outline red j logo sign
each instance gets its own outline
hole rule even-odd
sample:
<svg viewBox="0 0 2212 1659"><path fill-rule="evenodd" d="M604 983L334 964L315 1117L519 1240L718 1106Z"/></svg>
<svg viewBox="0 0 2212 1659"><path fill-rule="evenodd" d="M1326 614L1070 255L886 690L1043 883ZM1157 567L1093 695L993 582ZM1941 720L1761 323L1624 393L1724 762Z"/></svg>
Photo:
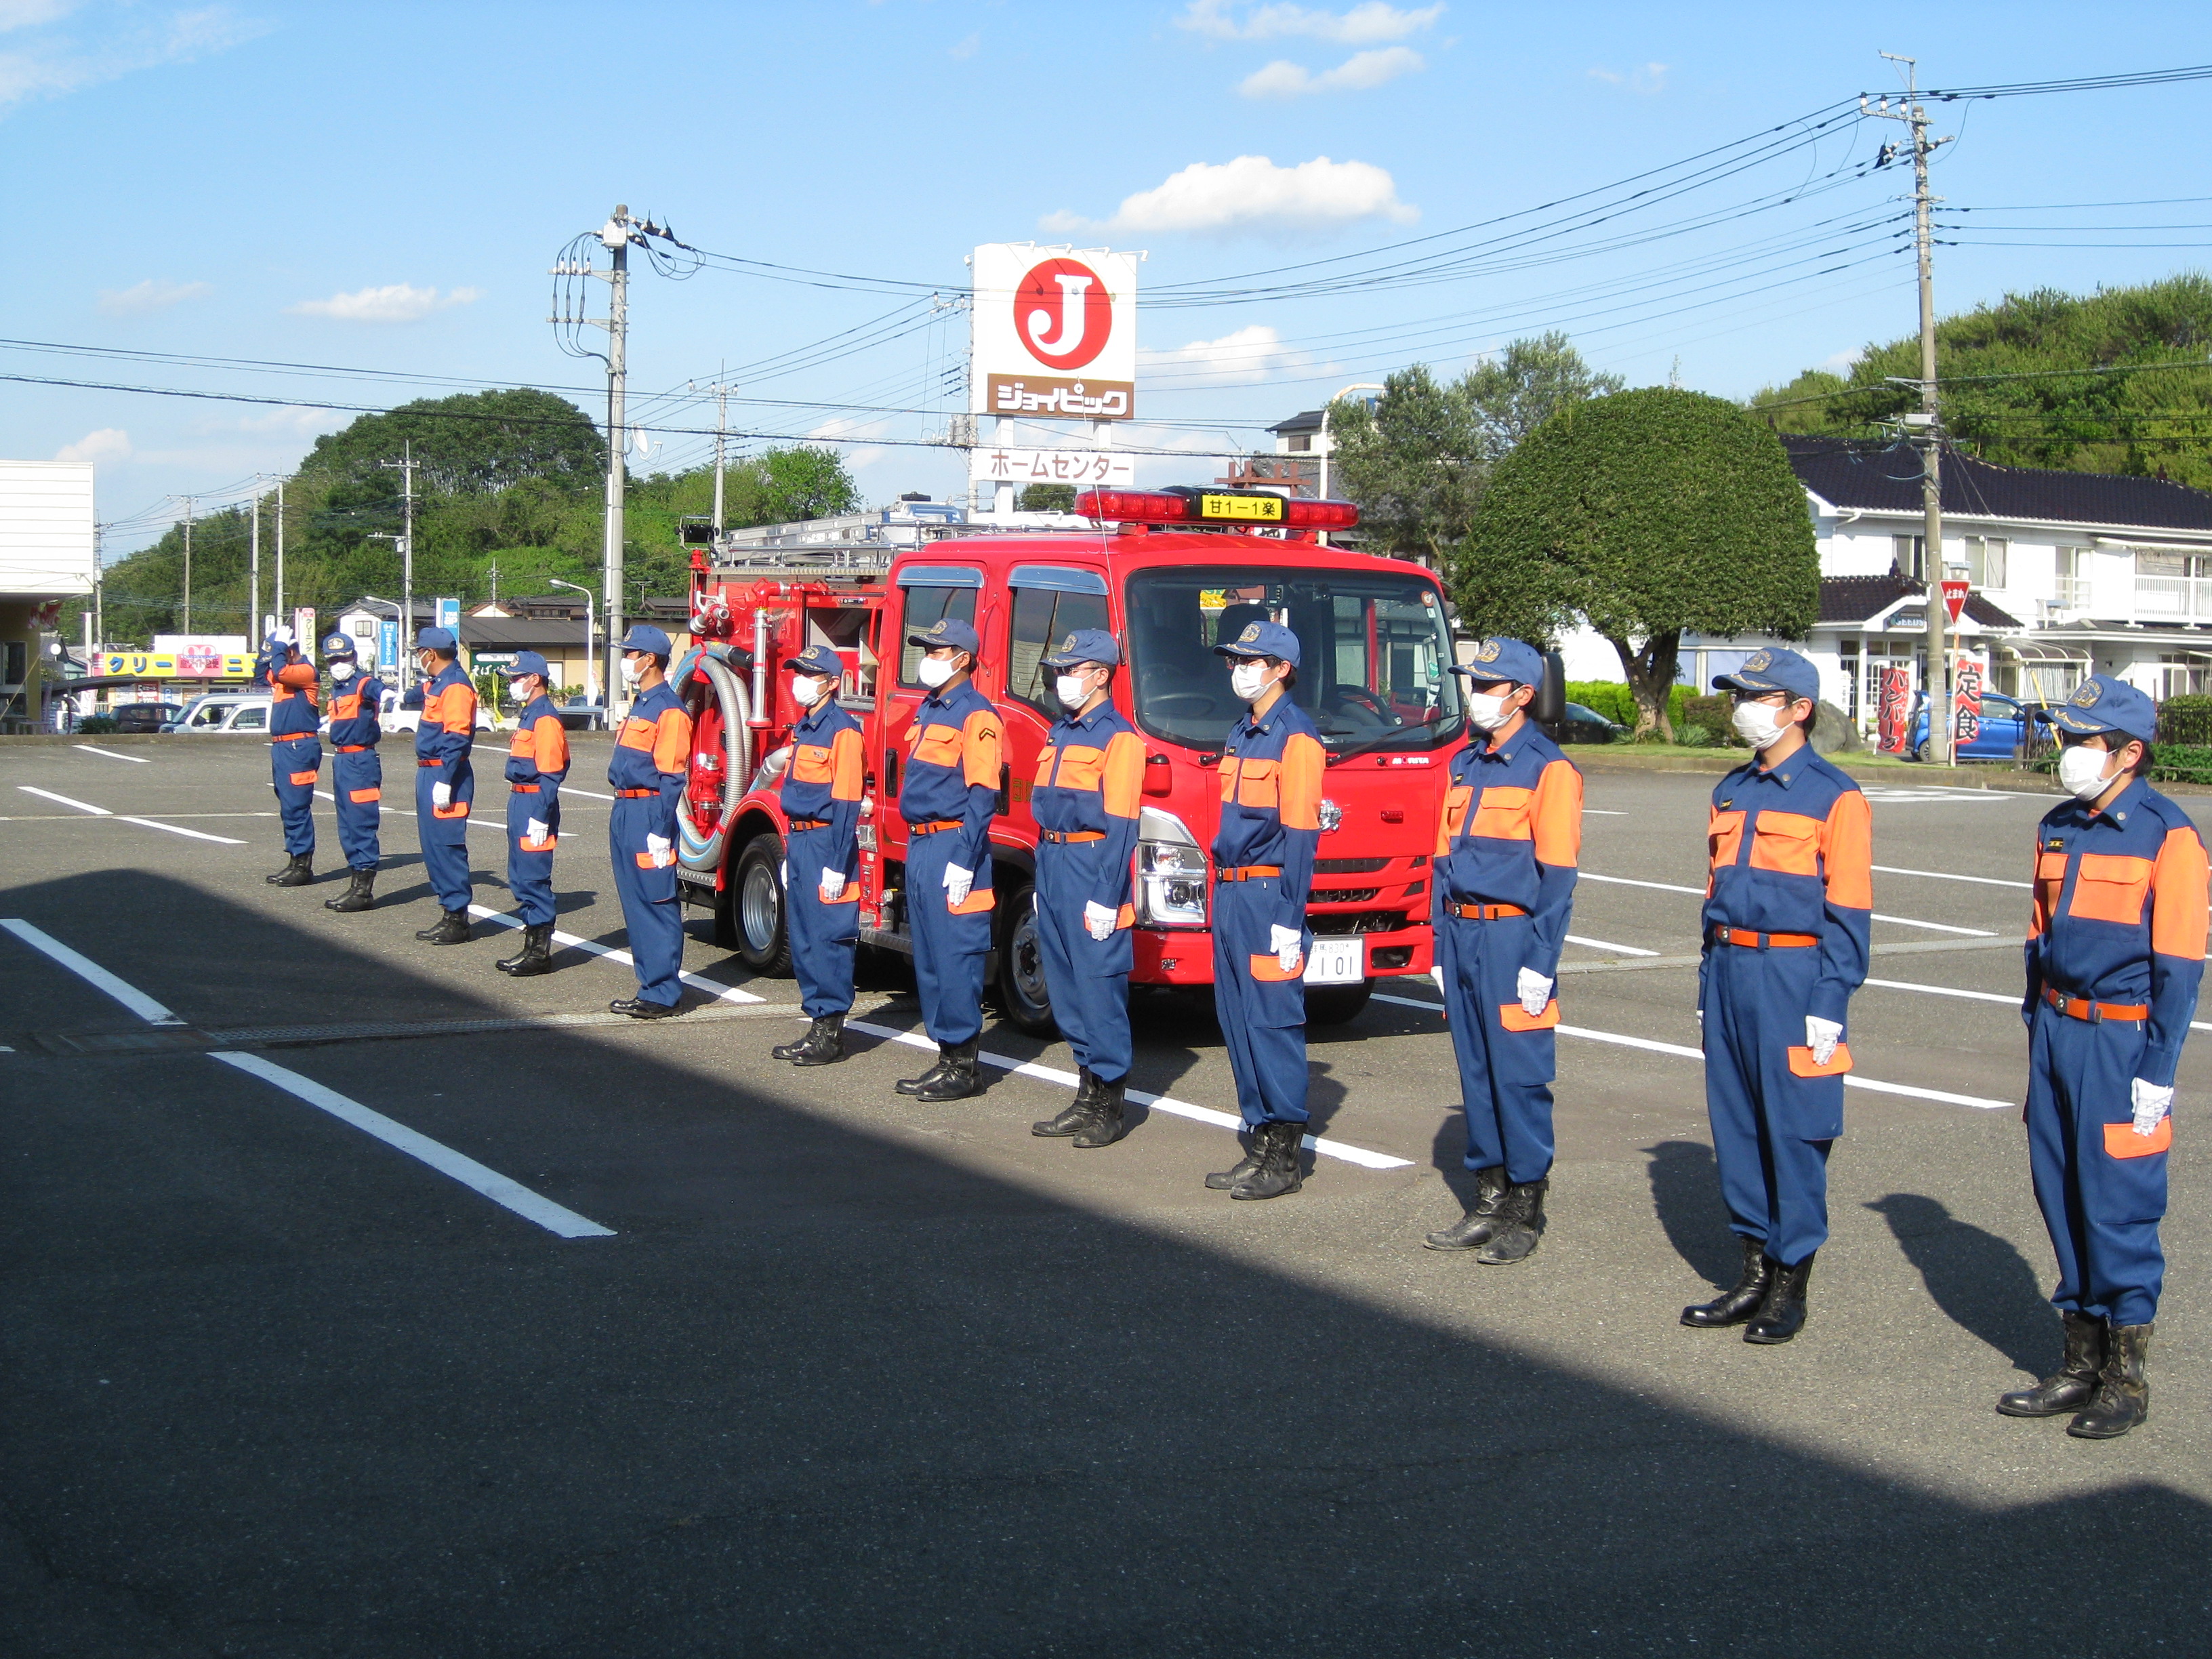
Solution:
<svg viewBox="0 0 2212 1659"><path fill-rule="evenodd" d="M1103 283L1093 270L1075 258L1056 258L1039 263L1027 272L1016 290L1015 307L1018 334L1030 354L1045 367L1064 370L1078 369L1091 362L1104 349L1113 327L1112 301Z"/></svg>

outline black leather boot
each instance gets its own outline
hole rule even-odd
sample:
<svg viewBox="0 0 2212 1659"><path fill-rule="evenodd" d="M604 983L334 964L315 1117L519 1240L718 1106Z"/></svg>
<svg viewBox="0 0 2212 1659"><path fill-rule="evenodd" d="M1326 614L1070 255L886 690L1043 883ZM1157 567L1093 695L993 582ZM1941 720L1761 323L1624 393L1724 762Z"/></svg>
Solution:
<svg viewBox="0 0 2212 1659"><path fill-rule="evenodd" d="M772 1052L774 1056L805 1068L836 1063L844 1057L842 1034L844 1015L838 1014L814 1018L805 1036L795 1042L777 1047Z"/></svg>
<svg viewBox="0 0 2212 1659"><path fill-rule="evenodd" d="M1227 1170L1208 1173L1203 1183L1208 1190L1231 1190L1256 1172L1260 1165L1260 1128L1256 1127L1245 1131L1244 1151L1238 1162Z"/></svg>
<svg viewBox="0 0 2212 1659"><path fill-rule="evenodd" d="M916 1090L915 1099L930 1103L947 1103L973 1097L983 1092L980 1080L977 1057L979 1043L975 1038L945 1050L945 1071L939 1081Z"/></svg>
<svg viewBox="0 0 2212 1659"><path fill-rule="evenodd" d="M1498 1228L1498 1208L1510 1188L1503 1165L1476 1171L1477 1195L1458 1222L1425 1235L1424 1248L1443 1251L1462 1251L1474 1249L1488 1242Z"/></svg>
<svg viewBox="0 0 2212 1659"><path fill-rule="evenodd" d="M1125 1079L1107 1082L1094 1079L1095 1091L1089 1121L1072 1141L1074 1148L1081 1150L1098 1149L1114 1145L1127 1132L1125 1119Z"/></svg>
<svg viewBox="0 0 2212 1659"><path fill-rule="evenodd" d="M1032 1135L1042 1138L1065 1138L1079 1134L1090 1122L1099 1085L1097 1079L1087 1067L1079 1067L1079 1087L1070 1103L1052 1119L1032 1123Z"/></svg>
<svg viewBox="0 0 2212 1659"><path fill-rule="evenodd" d="M633 997L612 1001L609 1005L609 1012L622 1014L635 1019L649 1021L677 1017L684 1011L681 1000L675 1004L663 1005Z"/></svg>
<svg viewBox="0 0 2212 1659"><path fill-rule="evenodd" d="M1716 1328L1739 1324L1750 1320L1764 1303L1772 1275L1772 1265L1765 1255L1763 1241L1740 1237L1743 1260L1741 1275L1736 1286L1710 1302L1685 1307L1680 1316L1681 1324L1695 1328Z"/></svg>
<svg viewBox="0 0 2212 1659"><path fill-rule="evenodd" d="M469 913L465 909L443 911L440 921L431 927L417 931L416 938L438 946L469 942L471 936Z"/></svg>
<svg viewBox="0 0 2212 1659"><path fill-rule="evenodd" d="M1548 1188L1548 1178L1510 1186L1498 1208L1499 1226L1475 1258L1480 1265L1510 1265L1528 1259L1536 1251L1546 1224L1544 1204Z"/></svg>
<svg viewBox="0 0 2212 1659"><path fill-rule="evenodd" d="M2105 1361L2100 1371L2096 1393L2087 1406L2069 1425L2068 1433L2079 1438L2116 1439L2146 1420L2149 1411L2146 1358L2155 1324L2147 1323L2138 1326L2110 1326Z"/></svg>
<svg viewBox="0 0 2212 1659"><path fill-rule="evenodd" d="M895 1085L896 1093L907 1096L917 1096L926 1088L934 1086L942 1080L951 1062L951 1049L947 1045L939 1044L939 1058L932 1066L917 1077L901 1080Z"/></svg>
<svg viewBox="0 0 2212 1659"><path fill-rule="evenodd" d="M516 955L496 962L495 966L501 971L514 976L530 976L551 971L550 945L553 925L549 924L526 924L524 929L522 947Z"/></svg>
<svg viewBox="0 0 2212 1659"><path fill-rule="evenodd" d="M1305 1131L1304 1124L1276 1121L1261 1124L1255 1133L1257 1166L1252 1174L1233 1184L1229 1192L1233 1200L1265 1200L1296 1193L1302 1188L1302 1142Z"/></svg>
<svg viewBox="0 0 2212 1659"><path fill-rule="evenodd" d="M313 881L312 856L308 854L291 855L284 869L264 878L270 884L289 888L310 884Z"/></svg>
<svg viewBox="0 0 2212 1659"><path fill-rule="evenodd" d="M325 908L342 913L354 913L372 908L374 902L374 887L376 871L356 869L350 872L350 880L346 891L337 898L325 902Z"/></svg>
<svg viewBox="0 0 2212 1659"><path fill-rule="evenodd" d="M1757 1315L1746 1327L1744 1340L1752 1344L1771 1345L1790 1342L1802 1329L1807 1319L1807 1288L1814 1257L1810 1254L1796 1265L1771 1261L1771 1275L1767 1291Z"/></svg>
<svg viewBox="0 0 2212 1659"><path fill-rule="evenodd" d="M2106 1358L2106 1322L2098 1316L2061 1310L2064 1333L2064 1352L2060 1370L2030 1388L2002 1395L1996 1409L2007 1416L2033 1418L2052 1416L2079 1410L2091 1400L2097 1389L2100 1371Z"/></svg>

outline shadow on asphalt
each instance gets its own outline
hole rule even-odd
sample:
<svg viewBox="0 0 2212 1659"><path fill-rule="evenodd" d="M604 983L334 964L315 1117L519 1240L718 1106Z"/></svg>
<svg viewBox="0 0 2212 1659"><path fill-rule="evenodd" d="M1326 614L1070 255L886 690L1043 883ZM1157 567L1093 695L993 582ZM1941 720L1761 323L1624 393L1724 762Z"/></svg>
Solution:
<svg viewBox="0 0 2212 1659"><path fill-rule="evenodd" d="M1670 1243L1685 1263L1721 1289L1736 1284L1742 1271L1741 1249L1729 1226L1712 1150L1705 1144L1669 1140L1648 1148L1648 1173L1655 1211Z"/></svg>
<svg viewBox="0 0 2212 1659"><path fill-rule="evenodd" d="M1310 1253L1317 1211L1267 1205L1228 1218L1233 1255L1171 1222L1136 1224L978 1171L886 1111L878 1131L801 1109L629 1032L555 1031L276 1053L617 1230L615 1238L562 1242L279 1093L198 1058L17 1061L0 1183L1 1351L12 1395L0 1432L0 1575L9 1654L305 1656L1042 1655L1930 1654L2042 1651L2059 1620L2071 1652L2113 1655L2202 1640L2207 1593L2191 1572L2141 1574L2087 1622L2055 1601L2068 1538L2146 1536L2179 1563L2212 1553L2212 1508L2147 1481L2012 1509L1932 1491L1599 1378L1600 1348L1571 1371L1267 1267L1259 1243ZM212 991L326 1008L365 986L439 1019L498 1011L345 945L315 908L293 925L143 871L15 888L3 913L27 918L156 996L184 994L173 962L136 921L149 908L216 943ZM1671 1238L1702 1272L1728 1266L1706 1151L1670 1141L1653 1149L1652 1187ZM2022 1425L2017 1455L2086 1470L2121 1454ZM0 939L0 994L50 996L55 969ZM1023 1132L979 1115L973 1137Z"/></svg>
<svg viewBox="0 0 2212 1659"><path fill-rule="evenodd" d="M2048 1371L2063 1343L2061 1326L2034 1268L2009 1241L1954 1217L1942 1201L1917 1194L1892 1194L1865 1206L1884 1217L1908 1261L1920 1273L1931 1298L1951 1321L2002 1354L2022 1370L2036 1376Z"/></svg>

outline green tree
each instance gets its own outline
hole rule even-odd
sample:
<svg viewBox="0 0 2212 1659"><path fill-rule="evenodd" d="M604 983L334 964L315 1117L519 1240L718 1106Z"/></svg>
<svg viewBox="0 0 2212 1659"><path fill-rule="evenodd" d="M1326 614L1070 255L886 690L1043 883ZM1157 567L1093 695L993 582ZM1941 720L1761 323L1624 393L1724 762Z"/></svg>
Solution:
<svg viewBox="0 0 2212 1659"><path fill-rule="evenodd" d="M1486 356L1459 382L1471 404L1488 460L1497 462L1559 410L1622 390L1627 382L1620 375L1590 370L1565 333L1554 331L1536 337L1515 341L1495 358Z"/></svg>
<svg viewBox="0 0 2212 1659"><path fill-rule="evenodd" d="M1656 387L1615 394L1560 411L1498 465L1476 515L1467 555L1452 572L1463 616L1480 615L1492 589L1504 587L1524 595L1517 603L1553 618L1578 613L1616 648L1638 706L1637 732L1673 736L1667 706L1684 629L1724 635L1768 634L1802 639L1817 617L1819 571L1814 538L1803 494L1776 435L1747 409L1705 394Z"/></svg>
<svg viewBox="0 0 2212 1659"><path fill-rule="evenodd" d="M1073 485L1049 483L1032 483L1024 487L1017 497L1017 509L1022 511L1069 513L1073 511L1077 493Z"/></svg>
<svg viewBox="0 0 2212 1659"><path fill-rule="evenodd" d="M339 432L319 438L299 469L302 474L322 473L399 489L398 473L382 464L400 459L404 447L411 445L420 485L444 493L493 493L525 479L545 479L571 489L591 487L605 476L605 441L590 418L568 400L533 388L513 388L411 402L383 413L363 416Z"/></svg>
<svg viewBox="0 0 2212 1659"><path fill-rule="evenodd" d="M1778 433L1814 434L1830 430L1829 404L1850 385L1843 376L1825 369L1806 369L1784 386L1764 387L1749 400L1749 407Z"/></svg>

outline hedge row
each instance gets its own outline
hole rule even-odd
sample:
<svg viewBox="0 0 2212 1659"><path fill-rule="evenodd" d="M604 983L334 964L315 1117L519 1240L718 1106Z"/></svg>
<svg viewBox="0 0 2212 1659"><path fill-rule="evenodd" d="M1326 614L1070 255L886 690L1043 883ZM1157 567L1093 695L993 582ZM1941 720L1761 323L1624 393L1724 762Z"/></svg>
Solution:
<svg viewBox="0 0 2212 1659"><path fill-rule="evenodd" d="M2212 746L2212 696L2185 695L2168 698L2159 708L2158 740L2161 745L2169 744L2201 748Z"/></svg>
<svg viewBox="0 0 2212 1659"><path fill-rule="evenodd" d="M1637 710L1630 689L1624 682L1567 682L1565 688L1566 697L1632 730L1636 723ZM1692 688L1679 684L1672 688L1669 709L1669 720L1679 727L1684 719L1684 706L1692 695Z"/></svg>

